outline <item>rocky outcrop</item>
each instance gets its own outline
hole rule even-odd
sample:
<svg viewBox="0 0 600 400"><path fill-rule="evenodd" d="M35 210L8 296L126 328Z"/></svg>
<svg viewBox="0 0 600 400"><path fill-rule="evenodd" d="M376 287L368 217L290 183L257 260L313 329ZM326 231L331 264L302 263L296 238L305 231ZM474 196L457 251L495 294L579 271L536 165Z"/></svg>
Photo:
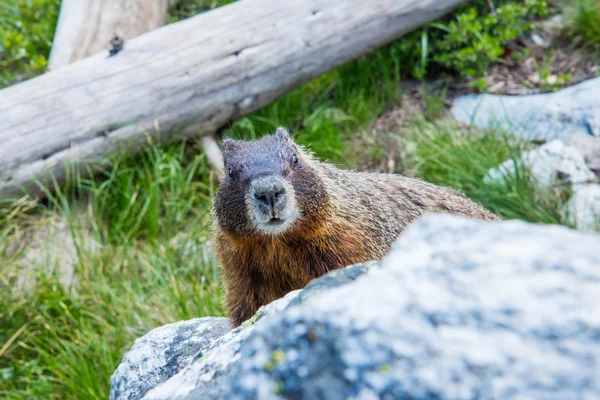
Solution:
<svg viewBox="0 0 600 400"><path fill-rule="evenodd" d="M597 310L597 295L600 291L600 236L575 232L563 227L533 225L522 222L485 223L452 216L435 214L426 216L410 226L401 236L387 257L380 262L338 270L312 282L309 286L261 309L253 319L215 340L174 376L146 393L143 399L189 399L212 398L257 399L299 398L312 399L376 399L380 398L445 399L555 399L600 397L600 314ZM121 380L135 380L138 376L121 373Z"/></svg>

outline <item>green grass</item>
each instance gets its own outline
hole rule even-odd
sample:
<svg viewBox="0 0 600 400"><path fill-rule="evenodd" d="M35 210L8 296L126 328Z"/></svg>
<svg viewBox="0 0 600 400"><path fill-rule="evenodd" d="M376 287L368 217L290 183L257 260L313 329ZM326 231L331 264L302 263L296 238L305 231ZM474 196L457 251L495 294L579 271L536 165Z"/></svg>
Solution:
<svg viewBox="0 0 600 400"><path fill-rule="evenodd" d="M399 137L400 145L408 154L403 163L404 173L437 184L455 188L495 213L506 219L520 219L532 222L569 225L567 216L562 211L570 195L569 187L559 182L546 189L536 183L527 166L522 162L521 153L532 147L530 143L519 141L500 132L462 129L452 122L433 123L424 121L417 121L411 126L403 137ZM485 184L484 179L489 169L496 167L506 160L513 160L517 167L513 174L506 174L501 182Z"/></svg>
<svg viewBox="0 0 600 400"><path fill-rule="evenodd" d="M600 57L600 0L571 0L562 2L562 8L565 19L565 32L566 36L574 41L574 45L580 47L590 50L595 53L596 56Z"/></svg>
<svg viewBox="0 0 600 400"><path fill-rule="evenodd" d="M4 246L12 247L16 231L34 232L42 227L52 228L57 217L66 222L66 240L55 243L52 238L57 232L50 230L47 240L52 247L40 249L40 258L21 260L11 251L0 254L0 398L100 399L108 396L108 379L135 338L154 327L179 320L221 314L221 292L217 265L207 245L210 221L207 214L212 189L206 172L204 157L187 144L168 148L150 147L134 160L120 158L100 177L93 180L82 179L55 195L44 205L30 204L19 211L4 215L0 233ZM54 256L71 247L75 281L65 284L59 272L68 259ZM75 209L74 193L86 207L82 212ZM17 286L18 277L23 275L27 270L28 282ZM29 214L31 207L37 207L37 215ZM20 237L26 242L32 234Z"/></svg>
<svg viewBox="0 0 600 400"><path fill-rule="evenodd" d="M61 0L0 0L0 88L28 79L45 72Z"/></svg>

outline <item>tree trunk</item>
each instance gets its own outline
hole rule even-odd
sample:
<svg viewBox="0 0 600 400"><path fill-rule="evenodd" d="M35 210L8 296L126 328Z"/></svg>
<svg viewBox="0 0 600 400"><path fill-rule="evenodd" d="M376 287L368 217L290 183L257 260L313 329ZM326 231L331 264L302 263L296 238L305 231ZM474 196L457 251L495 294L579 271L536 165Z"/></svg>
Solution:
<svg viewBox="0 0 600 400"><path fill-rule="evenodd" d="M92 167L121 149L134 153L150 141L165 142L195 134L213 132L227 121L252 112L268 104L280 96L319 75L385 44L411 30L446 13L466 0L286 0L244 0L153 31L127 42L123 50L112 57L104 52L0 91L0 194L18 194L24 189L35 195L42 195L37 179L43 184L52 176L59 184L65 180L67 166Z"/></svg>
<svg viewBox="0 0 600 400"><path fill-rule="evenodd" d="M111 39L117 36L126 40L130 40L137 36L163 26L166 20L169 0L62 0L60 13L49 61L49 66L51 70L59 68L89 56L109 49Z"/></svg>

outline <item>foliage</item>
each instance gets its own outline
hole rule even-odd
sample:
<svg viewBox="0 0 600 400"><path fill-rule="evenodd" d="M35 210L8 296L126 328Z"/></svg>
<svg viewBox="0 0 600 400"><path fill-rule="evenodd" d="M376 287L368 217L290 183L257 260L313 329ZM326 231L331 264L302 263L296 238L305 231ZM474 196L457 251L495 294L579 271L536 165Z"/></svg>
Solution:
<svg viewBox="0 0 600 400"><path fill-rule="evenodd" d="M454 188L506 219L520 219L534 222L569 225L568 218L562 211L570 195L568 188L560 182L548 189L538 186L532 177L528 167L522 162L521 154L532 145L519 141L502 133L490 131L464 130L449 122L434 123L421 121L414 124L408 131L406 136L399 138L402 148L409 148L410 156L405 158L405 173L433 183ZM518 167L513 174L506 175L503 182L495 183L486 183L483 179L489 169L496 167L507 159L512 159Z"/></svg>
<svg viewBox="0 0 600 400"><path fill-rule="evenodd" d="M561 4L565 17L565 35L574 41L574 46L582 47L594 51L596 56L600 56L600 0L573 0L569 1L563 1Z"/></svg>
<svg viewBox="0 0 600 400"><path fill-rule="evenodd" d="M0 88L22 80L30 78L45 71L60 6L60 0L0 0Z"/></svg>
<svg viewBox="0 0 600 400"><path fill-rule="evenodd" d="M177 0L171 4L168 15L168 23L172 23L184 19L188 18L200 13L225 5L235 2L237 0Z"/></svg>
<svg viewBox="0 0 600 400"><path fill-rule="evenodd" d="M17 200L17 204L0 206L13 211L0 222L0 243L10 251L0 252L0 398L89 399L108 399L109 378L133 340L154 327L179 320L221 314L220 300L221 294L217 265L207 245L209 220L208 215L211 187L207 178L204 157L187 144L166 148L152 146L136 159L117 158L99 179L90 180L79 175L71 187L52 195L46 205ZM73 280L65 282L65 263L73 263ZM20 256L27 248L40 256L24 259ZM48 236L38 245L32 238L43 236ZM66 238L58 247L54 236ZM70 248L70 258L59 256ZM77 210L75 204L87 204L83 210ZM37 207L36 215L30 215L31 207Z"/></svg>
<svg viewBox="0 0 600 400"><path fill-rule="evenodd" d="M498 7L491 13L487 1L475 1L461 7L454 13L441 21L432 23L400 40L398 44L407 68L412 75L418 78L422 78L429 74L445 70L466 77L472 77L484 74L491 64L500 61L505 45L531 28L529 20L547 14L547 5L545 0L527 0L496 2Z"/></svg>

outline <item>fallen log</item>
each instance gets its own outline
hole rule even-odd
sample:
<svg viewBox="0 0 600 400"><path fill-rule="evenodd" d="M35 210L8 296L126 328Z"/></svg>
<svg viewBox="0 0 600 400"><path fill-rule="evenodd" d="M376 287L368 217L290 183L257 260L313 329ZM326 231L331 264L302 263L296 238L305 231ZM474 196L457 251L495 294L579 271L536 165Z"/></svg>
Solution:
<svg viewBox="0 0 600 400"><path fill-rule="evenodd" d="M111 39L117 36L126 40L130 40L139 35L161 27L166 21L169 0L62 0L60 12L54 39L49 59L49 68L53 70L108 49Z"/></svg>
<svg viewBox="0 0 600 400"><path fill-rule="evenodd" d="M69 165L87 169L93 167L121 149L133 154L150 141L165 142L214 131L228 121L254 111L294 88L327 71L368 52L449 11L466 0L353 0L243 0L145 34L127 42L123 50L112 56L104 52L0 91L0 195L16 195L26 191L34 195L43 195L41 187L50 177L58 184L64 182Z"/></svg>
<svg viewBox="0 0 600 400"><path fill-rule="evenodd" d="M53 70L106 50L114 52L118 50L115 46L147 32L151 31L160 27L165 23L169 6L173 4L175 0L158 0L154 1L140 0L62 0L59 18L50 55L49 66ZM207 133L202 140L205 153L220 179L221 175L219 167L224 163L219 148L212 134Z"/></svg>

